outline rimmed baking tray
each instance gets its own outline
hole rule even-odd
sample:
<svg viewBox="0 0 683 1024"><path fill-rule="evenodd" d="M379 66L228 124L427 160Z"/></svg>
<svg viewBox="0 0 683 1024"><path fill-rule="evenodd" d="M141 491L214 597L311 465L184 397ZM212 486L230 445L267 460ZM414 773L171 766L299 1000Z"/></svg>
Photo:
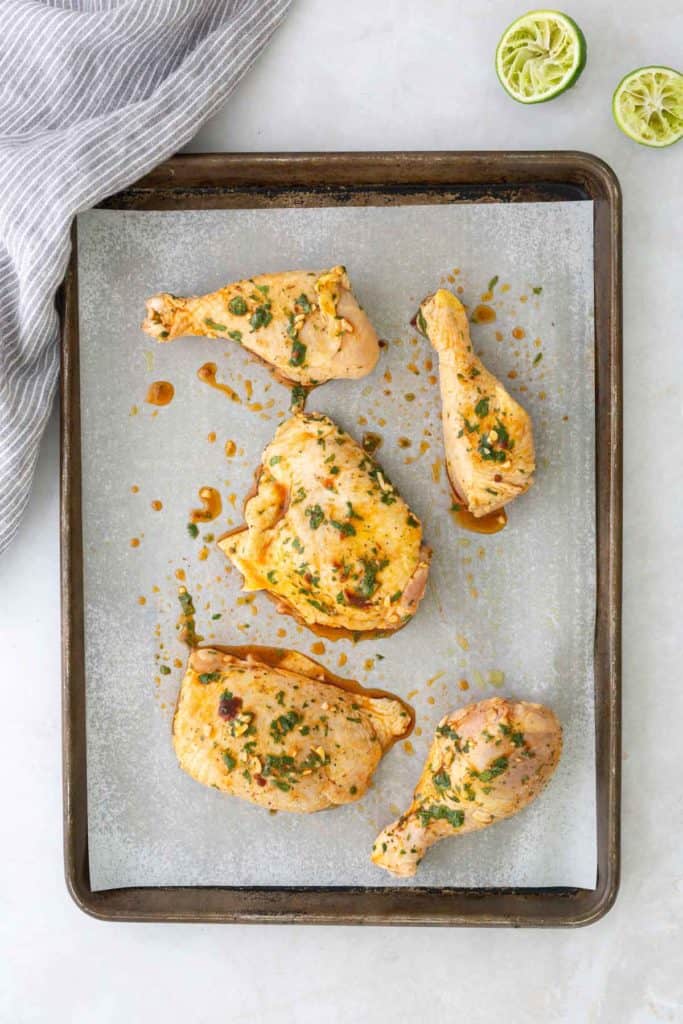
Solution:
<svg viewBox="0 0 683 1024"><path fill-rule="evenodd" d="M247 208L273 206L392 205L426 203L498 203L593 200L594 248L597 571L595 651L596 791L598 856L596 888L458 889L327 887L138 887L93 892L89 880L85 703L77 252L77 236L63 290L61 502L65 873L69 891L82 910L105 920L550 926L583 925L599 919L616 898L619 876L620 734L621 455L621 201L618 183L611 169L592 155L574 152L400 153L332 154L199 155L175 157L102 205L109 209L150 210Z"/></svg>

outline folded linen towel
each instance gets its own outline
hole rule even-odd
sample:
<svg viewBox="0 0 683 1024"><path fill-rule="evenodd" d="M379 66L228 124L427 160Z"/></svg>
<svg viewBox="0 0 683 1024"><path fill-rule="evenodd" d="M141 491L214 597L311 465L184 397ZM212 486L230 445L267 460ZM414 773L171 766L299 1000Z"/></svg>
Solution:
<svg viewBox="0 0 683 1024"><path fill-rule="evenodd" d="M70 250L69 229L74 215L129 184L184 145L233 90L284 17L292 0L0 0L0 310L0 554L15 534L28 497L40 439L51 407L59 368L58 323L53 298L66 270Z"/></svg>

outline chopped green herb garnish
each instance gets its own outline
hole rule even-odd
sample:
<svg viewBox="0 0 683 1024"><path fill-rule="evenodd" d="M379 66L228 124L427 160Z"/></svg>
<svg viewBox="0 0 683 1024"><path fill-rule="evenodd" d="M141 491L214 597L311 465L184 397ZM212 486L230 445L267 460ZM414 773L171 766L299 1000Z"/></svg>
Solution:
<svg viewBox="0 0 683 1024"><path fill-rule="evenodd" d="M533 286L532 289L533 293L537 295L541 294L543 289L542 286Z"/></svg>
<svg viewBox="0 0 683 1024"><path fill-rule="evenodd" d="M262 285L254 284L257 290L267 297L269 293L269 285Z"/></svg>
<svg viewBox="0 0 683 1024"><path fill-rule="evenodd" d="M466 429L468 433L472 433L478 429L478 425L475 423L470 423L467 418L463 417L463 421Z"/></svg>
<svg viewBox="0 0 683 1024"><path fill-rule="evenodd" d="M433 781L437 788L446 789L450 787L451 783L450 777L447 772L441 771L433 775Z"/></svg>
<svg viewBox="0 0 683 1024"><path fill-rule="evenodd" d="M484 417L488 414L489 410L489 397L484 397L478 401L475 407L474 412L480 419Z"/></svg>
<svg viewBox="0 0 683 1024"><path fill-rule="evenodd" d="M307 392L305 388L300 384L296 384L291 388L290 409L294 410L299 409L303 410L304 409Z"/></svg>
<svg viewBox="0 0 683 1024"><path fill-rule="evenodd" d="M228 304L228 308L231 313L236 316L242 316L247 313L248 307L245 299L241 296L235 296Z"/></svg>
<svg viewBox="0 0 683 1024"><path fill-rule="evenodd" d="M499 276L496 275L489 281L487 290L492 293L499 280Z"/></svg>
<svg viewBox="0 0 683 1024"><path fill-rule="evenodd" d="M303 365L306 356L307 346L305 345L297 339L294 339L292 346L292 353L289 361L289 365L296 367Z"/></svg>
<svg viewBox="0 0 683 1024"><path fill-rule="evenodd" d="M472 772L481 782L488 782L500 775L508 768L508 757L501 756L493 761L488 769L480 772Z"/></svg>
<svg viewBox="0 0 683 1024"><path fill-rule="evenodd" d="M191 538L195 539L199 535L199 530L197 525L193 523L187 523L187 530Z"/></svg>
<svg viewBox="0 0 683 1024"><path fill-rule="evenodd" d="M159 672L163 675L168 675L172 672L171 671L170 667L164 664L163 664L159 666Z"/></svg>
<svg viewBox="0 0 683 1024"><path fill-rule="evenodd" d="M228 771L233 771L237 764L237 761L233 754L228 751L224 751L222 754L222 759L227 767Z"/></svg>
<svg viewBox="0 0 683 1024"><path fill-rule="evenodd" d="M315 504L314 506L308 506L305 510L305 514L309 520L309 524L312 530L317 530L324 520L324 512L319 504Z"/></svg>
<svg viewBox="0 0 683 1024"><path fill-rule="evenodd" d="M408 514L407 521L407 525L413 528L418 528L420 524L418 520L411 514Z"/></svg>
<svg viewBox="0 0 683 1024"><path fill-rule="evenodd" d="M238 343L242 343L242 333L238 330L231 330L227 332L229 338Z"/></svg>
<svg viewBox="0 0 683 1024"><path fill-rule="evenodd" d="M276 585L277 583L276 573L275 570L269 570L267 573L267 579L271 584Z"/></svg>
<svg viewBox="0 0 683 1024"><path fill-rule="evenodd" d="M203 673L199 674L198 678L200 683L206 685L210 683L220 681L221 677L221 672L212 672L210 673ZM232 694L229 696L232 697Z"/></svg>
<svg viewBox="0 0 683 1024"><path fill-rule="evenodd" d="M539 352L536 356L533 361L533 365L537 364L541 361L543 357L543 353Z"/></svg>
<svg viewBox="0 0 683 1024"><path fill-rule="evenodd" d="M227 326L216 322L209 318L205 318L204 322L209 329L218 332L227 332Z"/></svg>
<svg viewBox="0 0 683 1024"><path fill-rule="evenodd" d="M281 456L277 455L272 457L269 461L269 465L272 466L278 464L281 460Z"/></svg>
<svg viewBox="0 0 683 1024"><path fill-rule="evenodd" d="M296 305L299 306L304 313L310 313L312 308L310 301L303 292L295 301Z"/></svg>
<svg viewBox="0 0 683 1024"><path fill-rule="evenodd" d="M285 736L295 728L295 726L301 722L301 717L296 711L292 710L279 716L271 722L270 729L270 734L274 740L281 742Z"/></svg>
<svg viewBox="0 0 683 1024"><path fill-rule="evenodd" d="M441 805L436 805L429 807L419 809L418 815L423 826L427 826L430 821L437 820L446 820L453 828L458 828L463 825L465 816L463 810L454 810Z"/></svg>
<svg viewBox="0 0 683 1024"><path fill-rule="evenodd" d="M460 741L460 736L456 731L446 724L437 727L436 732L440 735L444 736L456 742L456 743Z"/></svg>
<svg viewBox="0 0 683 1024"><path fill-rule="evenodd" d="M423 314L421 308L417 311L416 319L417 327L421 333L425 336L427 336L427 327L425 319Z"/></svg>
<svg viewBox="0 0 683 1024"><path fill-rule="evenodd" d="M334 520L330 520L330 525L336 529L344 536L355 536L356 532L355 527L349 521L341 522Z"/></svg>
<svg viewBox="0 0 683 1024"><path fill-rule="evenodd" d="M361 559L364 571L363 576L358 586L358 593L363 597L368 599L372 597L380 585L377 578L378 573L388 566L388 560L385 559L380 562L373 560Z"/></svg>
<svg viewBox="0 0 683 1024"><path fill-rule="evenodd" d="M257 306L249 321L252 328L252 332L268 325L272 319L271 306L270 301L261 305Z"/></svg>

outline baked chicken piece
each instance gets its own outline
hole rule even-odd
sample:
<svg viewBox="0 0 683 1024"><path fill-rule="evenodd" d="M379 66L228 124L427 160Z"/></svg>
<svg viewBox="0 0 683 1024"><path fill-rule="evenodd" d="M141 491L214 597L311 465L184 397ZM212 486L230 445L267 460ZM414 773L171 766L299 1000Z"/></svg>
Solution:
<svg viewBox="0 0 683 1024"><path fill-rule="evenodd" d="M352 692L315 662L292 651L256 648L197 648L191 652L181 687L173 724L173 745L181 767L198 782L273 810L309 813L362 798L381 759L394 742L410 733L414 721L412 709L396 697L354 686Z"/></svg>
<svg viewBox="0 0 683 1024"><path fill-rule="evenodd" d="M423 542L421 524L382 471L362 447L325 415L299 412L281 424L261 459L255 490L245 503L245 524L218 540L219 546L244 577L244 591L266 590L276 601L280 611L294 615L299 622L332 636L395 631L412 617L424 592L431 553Z"/></svg>
<svg viewBox="0 0 683 1024"><path fill-rule="evenodd" d="M413 876L428 848L441 839L482 829L521 810L537 797L551 777L558 763L562 747L562 729L554 713L543 705L494 697L468 706L445 717L439 725L409 809L379 835L373 847L372 861L398 876Z"/></svg>
<svg viewBox="0 0 683 1024"><path fill-rule="evenodd" d="M462 303L449 291L440 289L421 303L416 324L438 353L444 442L448 474L456 502L462 505L475 517L483 517L500 509L531 486L535 465L533 436L530 416L509 394L497 378L489 372L473 351L467 317Z"/></svg>
<svg viewBox="0 0 683 1024"><path fill-rule="evenodd" d="M143 330L161 343L186 335L233 339L269 365L283 382L311 386L336 378L360 378L371 372L379 356L378 337L367 316L354 297L345 267L339 266L327 271L296 271L262 275L228 285L213 293L197 297L180 297L163 292L146 300L147 315L142 325Z"/></svg>

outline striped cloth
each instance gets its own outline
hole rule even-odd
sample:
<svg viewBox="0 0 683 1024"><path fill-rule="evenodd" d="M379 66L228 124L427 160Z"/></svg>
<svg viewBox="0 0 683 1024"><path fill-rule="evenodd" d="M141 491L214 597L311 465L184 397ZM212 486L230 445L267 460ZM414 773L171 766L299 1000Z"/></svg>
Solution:
<svg viewBox="0 0 683 1024"><path fill-rule="evenodd" d="M0 0L0 403L0 553L10 543L26 505L40 440L53 400L59 367L58 320L54 305L55 292L64 275L69 257L69 228L74 215L129 184L184 145L233 90L287 12L291 0Z"/></svg>

